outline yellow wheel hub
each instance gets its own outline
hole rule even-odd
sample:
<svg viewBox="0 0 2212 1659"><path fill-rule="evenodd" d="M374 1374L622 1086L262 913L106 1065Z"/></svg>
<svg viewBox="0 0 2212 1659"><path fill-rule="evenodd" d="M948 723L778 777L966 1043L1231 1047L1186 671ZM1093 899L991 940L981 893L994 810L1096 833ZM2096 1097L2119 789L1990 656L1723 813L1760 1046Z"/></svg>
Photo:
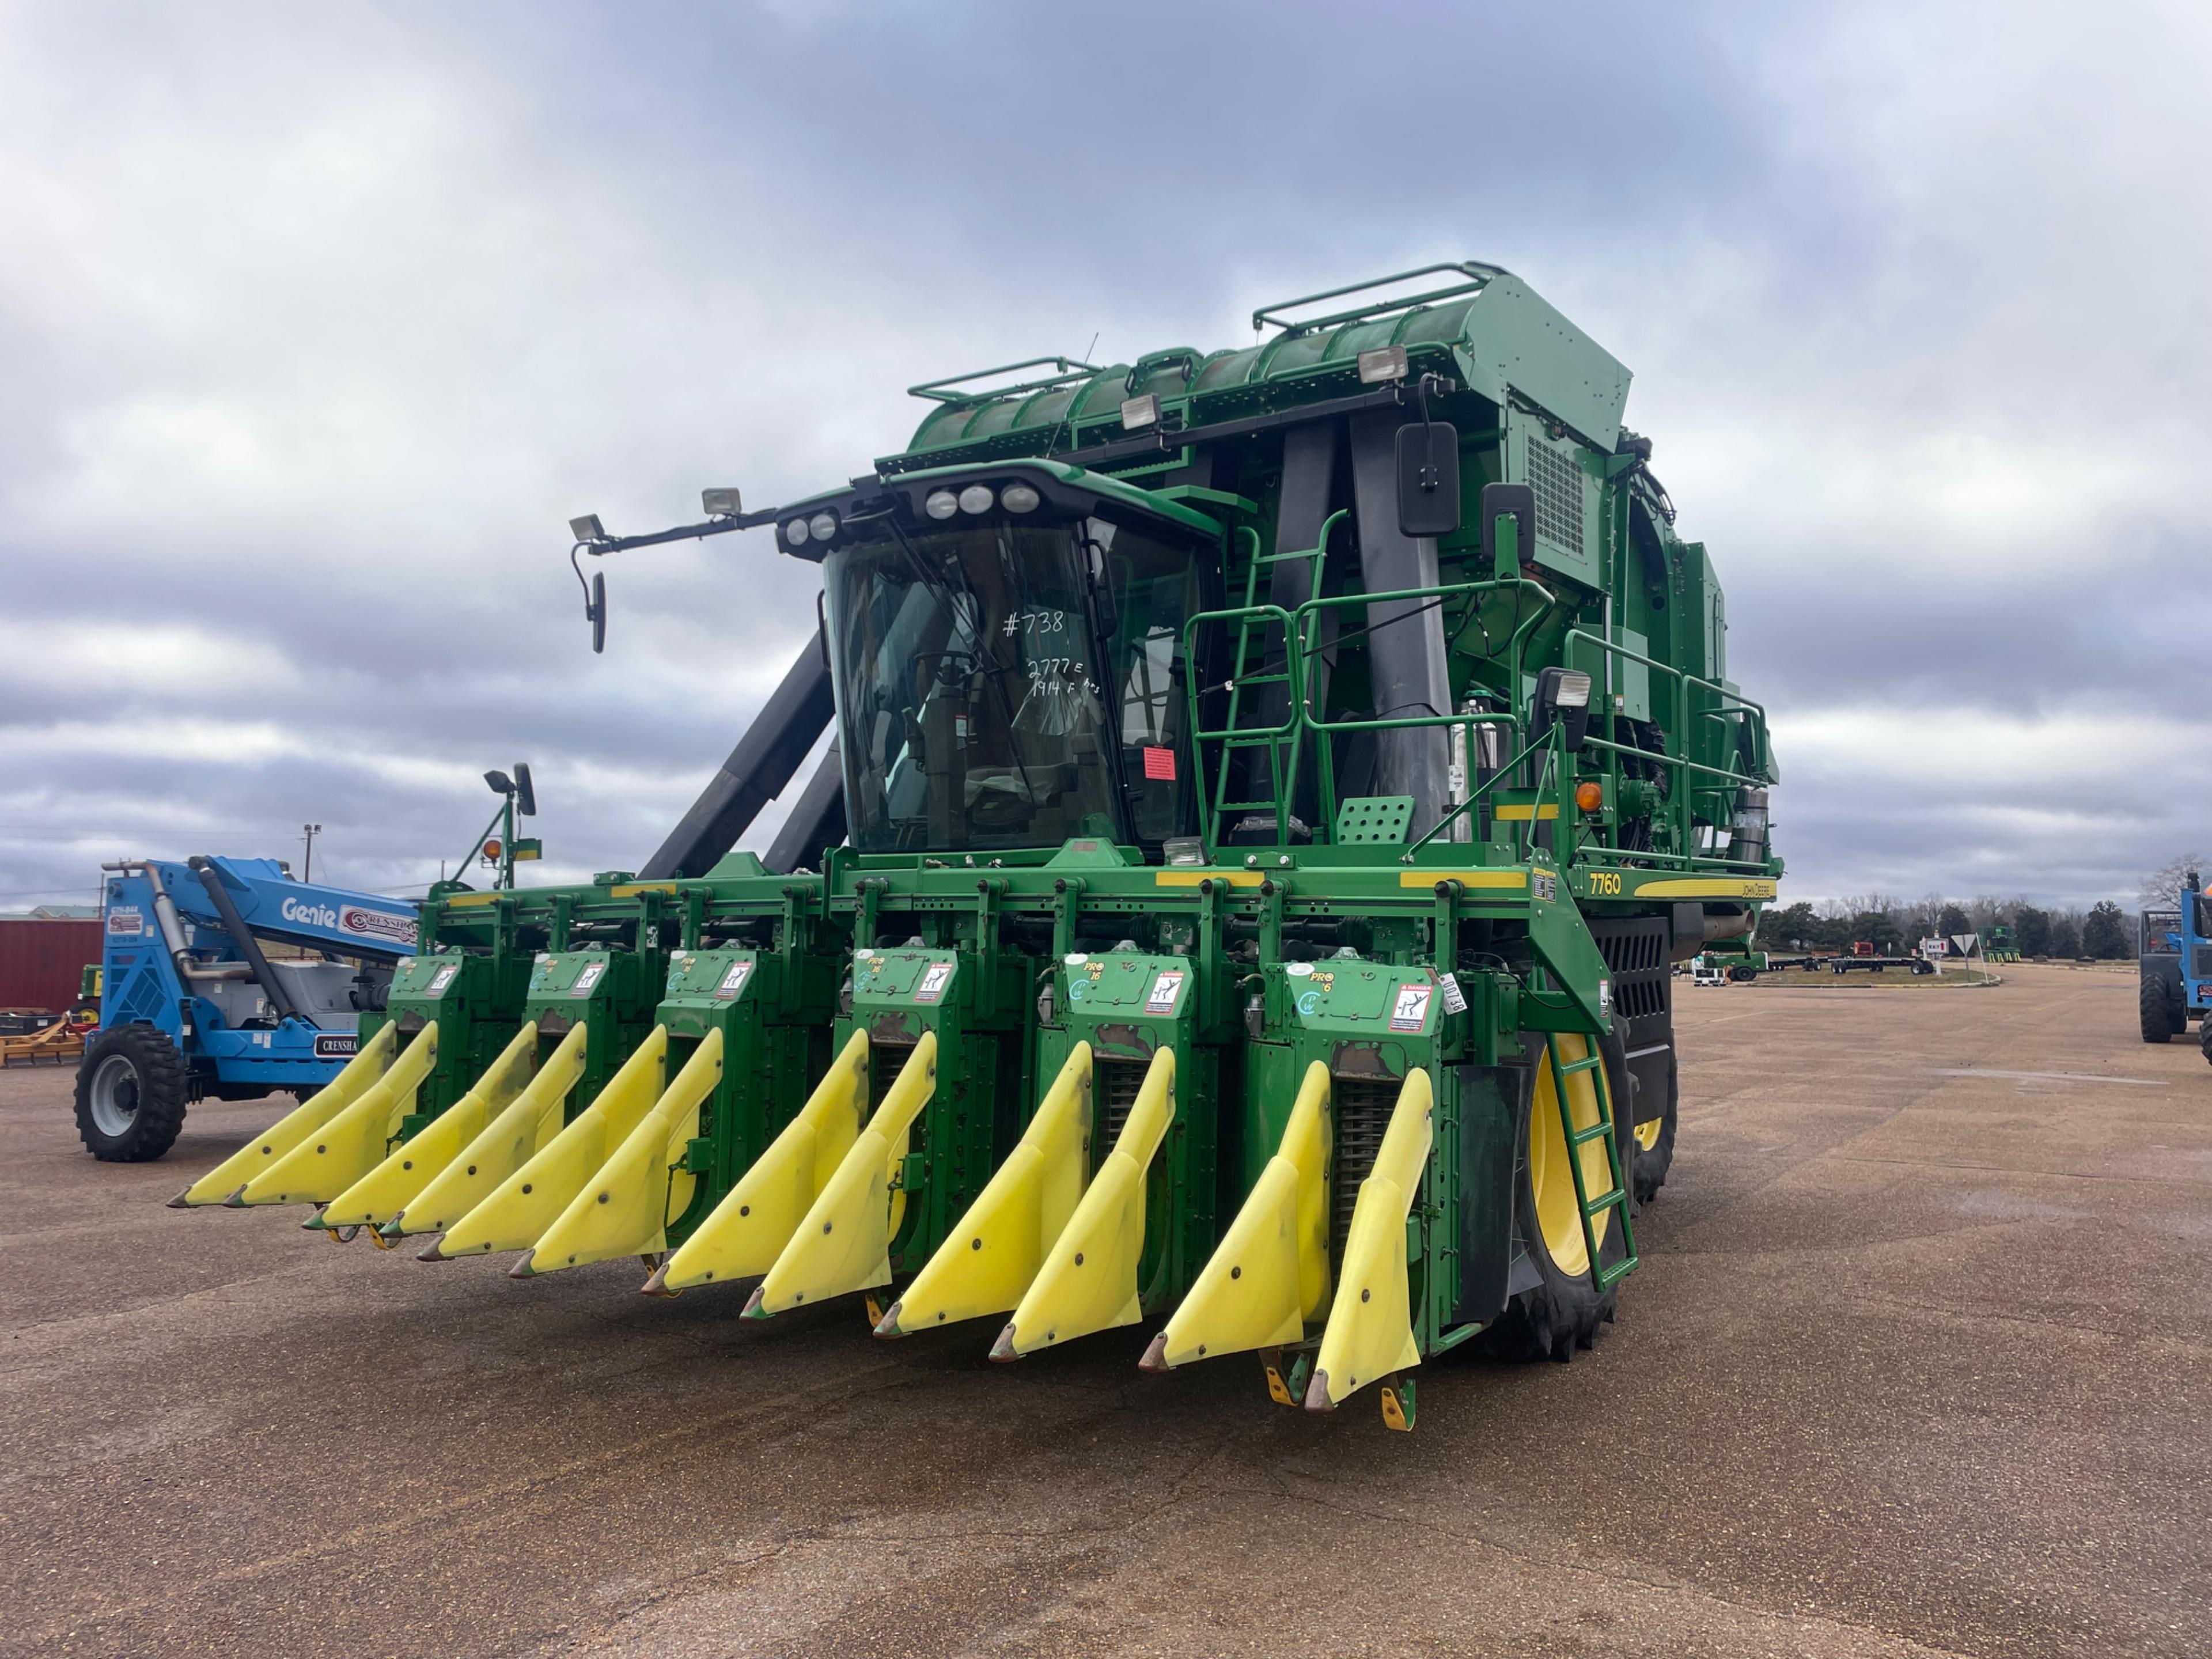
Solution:
<svg viewBox="0 0 2212 1659"><path fill-rule="evenodd" d="M1663 1121L1656 1118L1633 1127L1632 1133L1636 1144L1641 1150L1648 1152L1656 1148L1661 1135Z"/></svg>
<svg viewBox="0 0 2212 1659"><path fill-rule="evenodd" d="M1552 1066L1540 1065L1531 1103L1528 1139L1530 1182L1538 1223L1547 1251L1559 1271L1571 1277L1588 1275L1590 1267ZM1569 1106L1577 1130L1590 1127L1600 1121L1597 1087L1605 1068L1600 1066L1568 1078ZM1584 1189L1593 1196L1607 1193L1613 1186L1610 1164L1601 1139L1579 1148ZM1576 1034L1551 1036L1562 1065L1586 1057L1589 1040ZM1611 1209L1601 1212L1593 1224L1601 1245L1613 1220Z"/></svg>

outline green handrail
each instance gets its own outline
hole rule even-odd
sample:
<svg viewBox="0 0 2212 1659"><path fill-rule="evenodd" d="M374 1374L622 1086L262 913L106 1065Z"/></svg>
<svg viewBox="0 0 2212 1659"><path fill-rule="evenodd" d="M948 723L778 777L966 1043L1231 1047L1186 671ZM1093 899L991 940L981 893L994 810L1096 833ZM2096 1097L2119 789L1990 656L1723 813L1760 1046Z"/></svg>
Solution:
<svg viewBox="0 0 2212 1659"><path fill-rule="evenodd" d="M1695 794L1688 778L1692 773L1723 779L1731 788L1708 793L1729 793L1734 787L1760 782L1759 778L1705 763L1691 757L1692 716L1690 702L1692 690L1705 691L1732 706L1724 708L1696 710L1697 720L1744 718L1755 721L1758 752L1765 752L1771 743L1764 705L1718 683L1705 679L1583 628L1571 628L1562 641L1563 652L1569 652L1577 640L1667 676L1674 682L1675 733L1683 753L1674 755L1623 745L1605 738L1585 738L1585 744L1615 755L1631 755L1678 769L1683 787L1670 792L1668 817L1683 858L1698 857L1691 851L1696 821ZM1750 866L1752 862L1705 854L1703 861ZM1618 760L1609 767L1616 795L1620 783ZM1718 825L1722 820L1717 810L1710 821ZM1765 868L1763 860L1753 867Z"/></svg>
<svg viewBox="0 0 2212 1659"><path fill-rule="evenodd" d="M1375 278L1264 307L1253 313L1252 327L1256 332L1270 323L1285 330L1287 338L1342 323L1480 290L1496 276L1510 274L1502 267L1474 261L1434 264L1389 276ZM1376 301L1324 317L1294 323L1273 313L1309 304L1447 271L1470 279L1421 295Z"/></svg>
<svg viewBox="0 0 2212 1659"><path fill-rule="evenodd" d="M978 370L909 386L907 395L951 404L989 400L1060 384L1102 372L1095 366L1064 356L1053 356L1037 357L994 368ZM1058 371L1054 376L1005 386L966 392L951 392L945 388L998 374L1049 364Z"/></svg>

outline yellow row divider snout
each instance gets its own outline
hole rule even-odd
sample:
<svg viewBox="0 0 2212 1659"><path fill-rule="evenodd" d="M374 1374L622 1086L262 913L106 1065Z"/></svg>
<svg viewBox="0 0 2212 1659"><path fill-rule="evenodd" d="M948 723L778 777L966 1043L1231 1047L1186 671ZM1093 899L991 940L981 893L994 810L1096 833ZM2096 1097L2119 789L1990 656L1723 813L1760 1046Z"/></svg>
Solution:
<svg viewBox="0 0 2212 1659"><path fill-rule="evenodd" d="M1407 1263L1407 1220L1433 1139L1433 1086L1427 1070L1417 1067L1407 1074L1371 1169L1361 1185L1343 1251L1340 1278L1304 1401L1307 1410L1330 1411L1358 1389L1420 1363L1412 1328ZM1386 1421L1398 1407L1394 1395L1386 1411Z"/></svg>
<svg viewBox="0 0 2212 1659"><path fill-rule="evenodd" d="M321 1218L325 1226L387 1225L398 1218L412 1200L480 1133L487 1121L510 1103L529 1082L536 1059L538 1036L535 1023L526 1024L472 1088L410 1140L393 1149L380 1163L326 1206Z"/></svg>
<svg viewBox="0 0 2212 1659"><path fill-rule="evenodd" d="M767 1317L802 1304L888 1283L891 1277L889 1251L892 1229L893 1176L904 1163L913 1124L933 1097L937 1074L935 1032L924 1031L864 1130L860 1132L746 1304L744 1317Z"/></svg>
<svg viewBox="0 0 2212 1659"><path fill-rule="evenodd" d="M270 1170L380 1079L398 1052L396 1023L387 1023L358 1048L355 1055L331 1082L167 1202L172 1208L228 1204L233 1207L242 1207L244 1189L262 1173Z"/></svg>
<svg viewBox="0 0 2212 1659"><path fill-rule="evenodd" d="M1146 1237L1146 1187L1148 1170L1174 1118L1176 1062L1172 1048L1157 1049L1120 1133L994 1345L990 1357L1004 1362L1093 1332L1135 1322L1142 1316L1138 1276Z"/></svg>
<svg viewBox="0 0 2212 1659"><path fill-rule="evenodd" d="M654 1255L666 1249L666 1223L689 1208L697 1177L683 1168L689 1142L698 1134L702 1105L720 1084L724 1068L722 1031L717 1027L708 1031L665 1091L509 1273L519 1278L630 1255Z"/></svg>
<svg viewBox="0 0 2212 1659"><path fill-rule="evenodd" d="M568 1097L581 1077L586 1059L586 1024L579 1021L568 1031L526 1084L406 1206L404 1212L381 1230L388 1237L443 1232L465 1215L561 1131ZM424 1259L440 1259L435 1245L424 1253Z"/></svg>
<svg viewBox="0 0 2212 1659"><path fill-rule="evenodd" d="M449 1227L434 1249L439 1258L526 1249L552 1224L662 1095L667 1037L665 1027L656 1025L588 1105L472 1209Z"/></svg>
<svg viewBox="0 0 2212 1659"><path fill-rule="evenodd" d="M1146 1371L1161 1371L1201 1358L1285 1346L1303 1340L1307 1322L1321 1319L1328 1307L1330 1290L1328 1168L1332 1134L1331 1085L1328 1066L1316 1060L1306 1071L1279 1145L1197 1279L1139 1362Z"/></svg>
<svg viewBox="0 0 2212 1659"><path fill-rule="evenodd" d="M343 1193L382 1161L414 1103L419 1085L435 1061L438 1026L432 1021L425 1024L384 1072L270 1167L260 1173L229 1201L243 1205L326 1203Z"/></svg>
<svg viewBox="0 0 2212 1659"><path fill-rule="evenodd" d="M800 1110L686 1241L648 1279L642 1289L648 1294L670 1295L695 1285L763 1275L774 1264L855 1141L869 1109L869 1041L864 1030L855 1030Z"/></svg>
<svg viewBox="0 0 2212 1659"><path fill-rule="evenodd" d="M1085 1191L1092 1120L1092 1052L1088 1042L1078 1040L1019 1141L963 1216L875 1329L878 1336L896 1337L942 1324L1011 1311L1017 1306L1073 1213Z"/></svg>

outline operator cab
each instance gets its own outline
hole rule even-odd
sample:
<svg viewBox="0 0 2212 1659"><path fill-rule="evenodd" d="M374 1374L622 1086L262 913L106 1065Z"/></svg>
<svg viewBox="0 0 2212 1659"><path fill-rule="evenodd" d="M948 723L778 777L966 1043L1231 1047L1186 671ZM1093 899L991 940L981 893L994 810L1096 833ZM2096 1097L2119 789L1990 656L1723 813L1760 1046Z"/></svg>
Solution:
<svg viewBox="0 0 2212 1659"><path fill-rule="evenodd" d="M1096 836L1156 852L1169 837L1194 833L1197 817L1187 734L1189 701L1182 649L1185 621L1212 604L1202 586L1219 567L1219 529L1207 518L1079 468L1045 461L907 474L802 504L777 526L783 551L821 562L850 838L860 853L988 852L1054 848L1073 836Z"/></svg>

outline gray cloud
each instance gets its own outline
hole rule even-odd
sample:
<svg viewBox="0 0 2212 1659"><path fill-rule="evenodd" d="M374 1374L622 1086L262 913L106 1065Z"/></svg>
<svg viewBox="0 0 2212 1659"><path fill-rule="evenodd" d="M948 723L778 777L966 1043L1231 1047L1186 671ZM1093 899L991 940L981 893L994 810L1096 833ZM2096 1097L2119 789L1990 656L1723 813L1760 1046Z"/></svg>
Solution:
<svg viewBox="0 0 2212 1659"><path fill-rule="evenodd" d="M1787 782L1776 806L1796 893L2002 890L2074 902L2118 894L2201 832L2212 785L2198 736L2212 686L2198 643L2206 536L2193 492L2206 433L2208 228L2192 131L2212 37L2198 9L1856 5L1802 15L1753 7L1486 15L1443 7L1135 6L1114 16L1004 6L553 8L67 8L0 16L0 181L12 232L0 247L0 898L89 886L92 864L113 852L279 851L303 818L325 823L330 872L370 886L424 882L489 811L477 772L526 756L538 766L550 877L636 865L719 760L811 629L815 577L751 536L617 560L613 643L591 659L559 526L587 508L626 529L688 517L702 483L737 483L766 502L856 473L912 430L908 382L1036 353L1235 343L1254 304L1388 269L1472 254L1515 267L1636 369L1630 415L1729 586L1734 677L1772 707Z"/></svg>

